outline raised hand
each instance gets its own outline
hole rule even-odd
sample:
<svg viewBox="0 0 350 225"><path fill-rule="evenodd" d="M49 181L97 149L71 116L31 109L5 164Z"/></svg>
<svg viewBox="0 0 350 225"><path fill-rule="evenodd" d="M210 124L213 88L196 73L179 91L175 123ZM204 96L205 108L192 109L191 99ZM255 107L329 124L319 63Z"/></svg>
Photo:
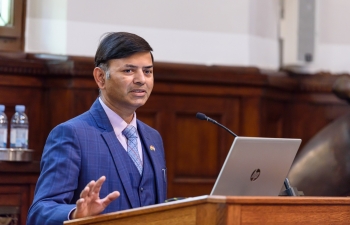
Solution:
<svg viewBox="0 0 350 225"><path fill-rule="evenodd" d="M82 191L80 195L80 199L78 199L76 203L76 207L75 211L71 214L71 219L83 218L84 217L97 215L101 213L109 204L120 196L120 194L117 190L107 195L107 196L101 200L99 196L102 184L103 184L107 177L103 176L96 181L92 181L88 184L86 186Z"/></svg>

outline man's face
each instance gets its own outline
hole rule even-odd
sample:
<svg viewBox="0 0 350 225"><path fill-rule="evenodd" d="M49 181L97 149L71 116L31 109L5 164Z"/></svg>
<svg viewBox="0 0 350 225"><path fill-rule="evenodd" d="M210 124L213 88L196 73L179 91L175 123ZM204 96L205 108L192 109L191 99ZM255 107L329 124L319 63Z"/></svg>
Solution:
<svg viewBox="0 0 350 225"><path fill-rule="evenodd" d="M127 113L135 111L139 107L145 104L151 93L152 92L154 80L153 75L153 64L150 52L138 52L126 58L109 60L109 66L110 78L108 79L104 75L104 85L101 89L102 98L104 98L106 104L113 110L117 112Z"/></svg>

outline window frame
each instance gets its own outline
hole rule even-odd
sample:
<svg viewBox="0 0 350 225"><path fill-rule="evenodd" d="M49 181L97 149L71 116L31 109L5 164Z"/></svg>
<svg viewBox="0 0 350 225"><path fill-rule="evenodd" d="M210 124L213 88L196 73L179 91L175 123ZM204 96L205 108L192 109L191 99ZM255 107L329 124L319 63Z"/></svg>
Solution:
<svg viewBox="0 0 350 225"><path fill-rule="evenodd" d="M13 4L13 25L11 26L0 26L0 51L23 51L24 49L24 34L25 18L26 0L14 0Z"/></svg>

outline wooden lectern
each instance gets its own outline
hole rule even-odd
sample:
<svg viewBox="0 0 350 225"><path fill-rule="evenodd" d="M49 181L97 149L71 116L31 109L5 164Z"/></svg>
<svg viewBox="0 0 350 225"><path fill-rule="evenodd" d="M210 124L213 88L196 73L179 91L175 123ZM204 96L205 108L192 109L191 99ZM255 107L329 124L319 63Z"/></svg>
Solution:
<svg viewBox="0 0 350 225"><path fill-rule="evenodd" d="M128 210L91 217L69 221L65 221L64 224L70 225L93 224L112 225L116 224L120 225L129 224L155 224L153 225L174 224L184 225L191 224L197 225L228 224L232 225L245 224L311 224L350 224L350 198L344 197L251 197L200 196L183 200Z"/></svg>

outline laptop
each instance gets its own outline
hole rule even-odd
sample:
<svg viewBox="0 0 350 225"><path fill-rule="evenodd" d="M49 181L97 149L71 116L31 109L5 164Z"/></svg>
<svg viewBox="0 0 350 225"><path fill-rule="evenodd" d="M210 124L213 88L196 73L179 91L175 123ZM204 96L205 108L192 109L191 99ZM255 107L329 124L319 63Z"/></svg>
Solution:
<svg viewBox="0 0 350 225"><path fill-rule="evenodd" d="M241 137L236 137L232 145L215 183L210 195L241 196L278 196L283 186L284 181L288 174L299 147L301 143L301 139L269 138Z"/></svg>

